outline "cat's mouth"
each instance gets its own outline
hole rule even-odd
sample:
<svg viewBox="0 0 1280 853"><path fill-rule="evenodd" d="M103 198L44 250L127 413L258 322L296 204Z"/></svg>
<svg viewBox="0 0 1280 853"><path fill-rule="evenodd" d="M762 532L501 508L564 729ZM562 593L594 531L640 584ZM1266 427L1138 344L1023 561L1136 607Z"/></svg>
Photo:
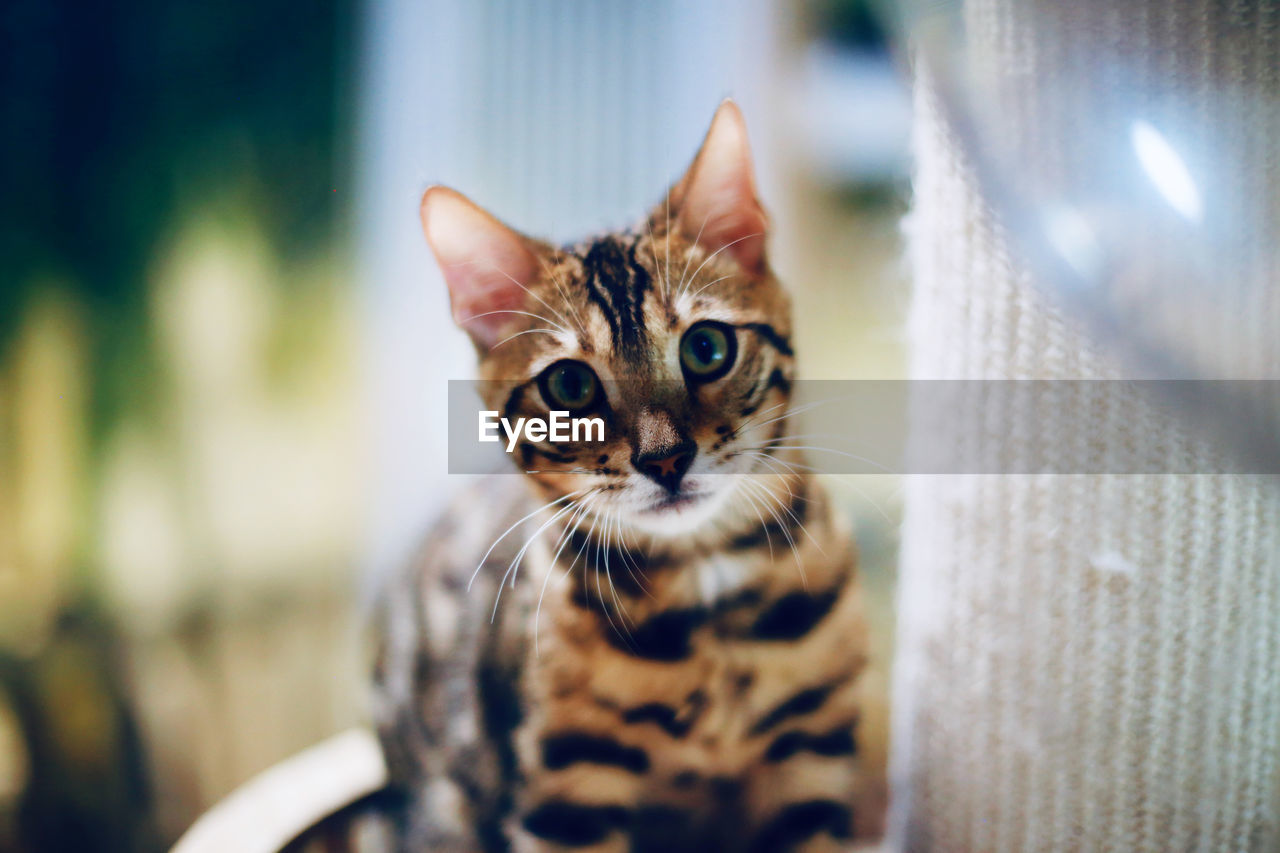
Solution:
<svg viewBox="0 0 1280 853"><path fill-rule="evenodd" d="M702 501L705 495L701 493L695 493L684 491L679 493L665 495L652 503L642 511L651 514L662 514L688 508Z"/></svg>
<svg viewBox="0 0 1280 853"><path fill-rule="evenodd" d="M703 527L722 511L729 491L706 482L699 478L698 482L689 484L674 493L657 494L651 490L641 501L636 502L628 514L629 520L635 526L652 534L665 537L686 535Z"/></svg>

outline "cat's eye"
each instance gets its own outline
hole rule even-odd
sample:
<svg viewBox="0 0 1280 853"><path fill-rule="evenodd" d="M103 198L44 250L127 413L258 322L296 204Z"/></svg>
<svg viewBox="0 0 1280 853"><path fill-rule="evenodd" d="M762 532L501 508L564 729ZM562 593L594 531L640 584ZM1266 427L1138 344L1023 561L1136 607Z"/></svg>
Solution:
<svg viewBox="0 0 1280 853"><path fill-rule="evenodd" d="M543 397L548 406L554 410L567 410L574 413L582 412L592 409L598 403L600 395L600 383L594 371L585 364L577 361L563 360L551 365L539 375L538 382Z"/></svg>
<svg viewBox="0 0 1280 853"><path fill-rule="evenodd" d="M732 366L736 353L736 336L731 328L721 323L705 322L692 326L682 338L680 346L680 358L682 367L688 377L699 382L708 382L723 376Z"/></svg>

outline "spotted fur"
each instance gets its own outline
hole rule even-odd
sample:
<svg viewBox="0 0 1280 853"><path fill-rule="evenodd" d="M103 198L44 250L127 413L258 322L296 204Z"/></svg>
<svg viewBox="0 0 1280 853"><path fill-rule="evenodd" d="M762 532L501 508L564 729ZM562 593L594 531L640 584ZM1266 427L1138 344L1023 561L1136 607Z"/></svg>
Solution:
<svg viewBox="0 0 1280 853"><path fill-rule="evenodd" d="M509 320L480 349L481 395L509 417L547 413L536 377L548 366L567 358L589 364L602 381L605 443L525 443L516 457L523 476L497 475L460 497L386 595L375 675L378 721L395 783L403 797L400 836L404 850L764 851L841 849L876 832L879 815L858 806L869 788L858 759L859 693L867 646L853 544L844 523L788 438L794 354L788 297L766 265L695 235L681 209L692 190L688 175L639 227L562 249L519 237L537 263ZM697 383L681 373L678 342L690 326L709 320L733 329L738 353L730 371L713 382ZM688 447L694 458L675 492L644 473L644 459Z"/></svg>

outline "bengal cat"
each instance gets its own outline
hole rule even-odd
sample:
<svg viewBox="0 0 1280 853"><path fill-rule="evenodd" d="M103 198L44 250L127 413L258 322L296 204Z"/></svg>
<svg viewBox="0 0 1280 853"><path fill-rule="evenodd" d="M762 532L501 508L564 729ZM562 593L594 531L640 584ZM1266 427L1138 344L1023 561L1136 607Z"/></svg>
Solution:
<svg viewBox="0 0 1280 853"><path fill-rule="evenodd" d="M449 287L454 317L476 343L484 402L512 419L560 410L604 419L605 442L524 442L512 456L524 474L496 475L456 501L395 588L387 590L376 674L376 714L393 778L405 801L399 835L403 850L751 851L844 849L876 831L880 815L856 807L868 784L858 758L859 676L865 665L866 637L853 543L843 521L788 439L794 360L788 298L764 256L767 219L757 198L744 122L735 104L721 105L693 165L640 227L560 249L514 232L452 190L432 186L421 203L424 230Z"/></svg>

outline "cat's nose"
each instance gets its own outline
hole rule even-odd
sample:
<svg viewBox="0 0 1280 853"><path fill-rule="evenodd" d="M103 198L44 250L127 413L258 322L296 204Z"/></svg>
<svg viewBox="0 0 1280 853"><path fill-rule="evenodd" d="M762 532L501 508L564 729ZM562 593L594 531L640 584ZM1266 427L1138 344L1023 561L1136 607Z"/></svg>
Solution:
<svg viewBox="0 0 1280 853"><path fill-rule="evenodd" d="M657 483L673 494L677 492L682 479L692 463L696 454L697 446L693 440L687 440L679 444L648 453L636 455L632 461L637 470Z"/></svg>

